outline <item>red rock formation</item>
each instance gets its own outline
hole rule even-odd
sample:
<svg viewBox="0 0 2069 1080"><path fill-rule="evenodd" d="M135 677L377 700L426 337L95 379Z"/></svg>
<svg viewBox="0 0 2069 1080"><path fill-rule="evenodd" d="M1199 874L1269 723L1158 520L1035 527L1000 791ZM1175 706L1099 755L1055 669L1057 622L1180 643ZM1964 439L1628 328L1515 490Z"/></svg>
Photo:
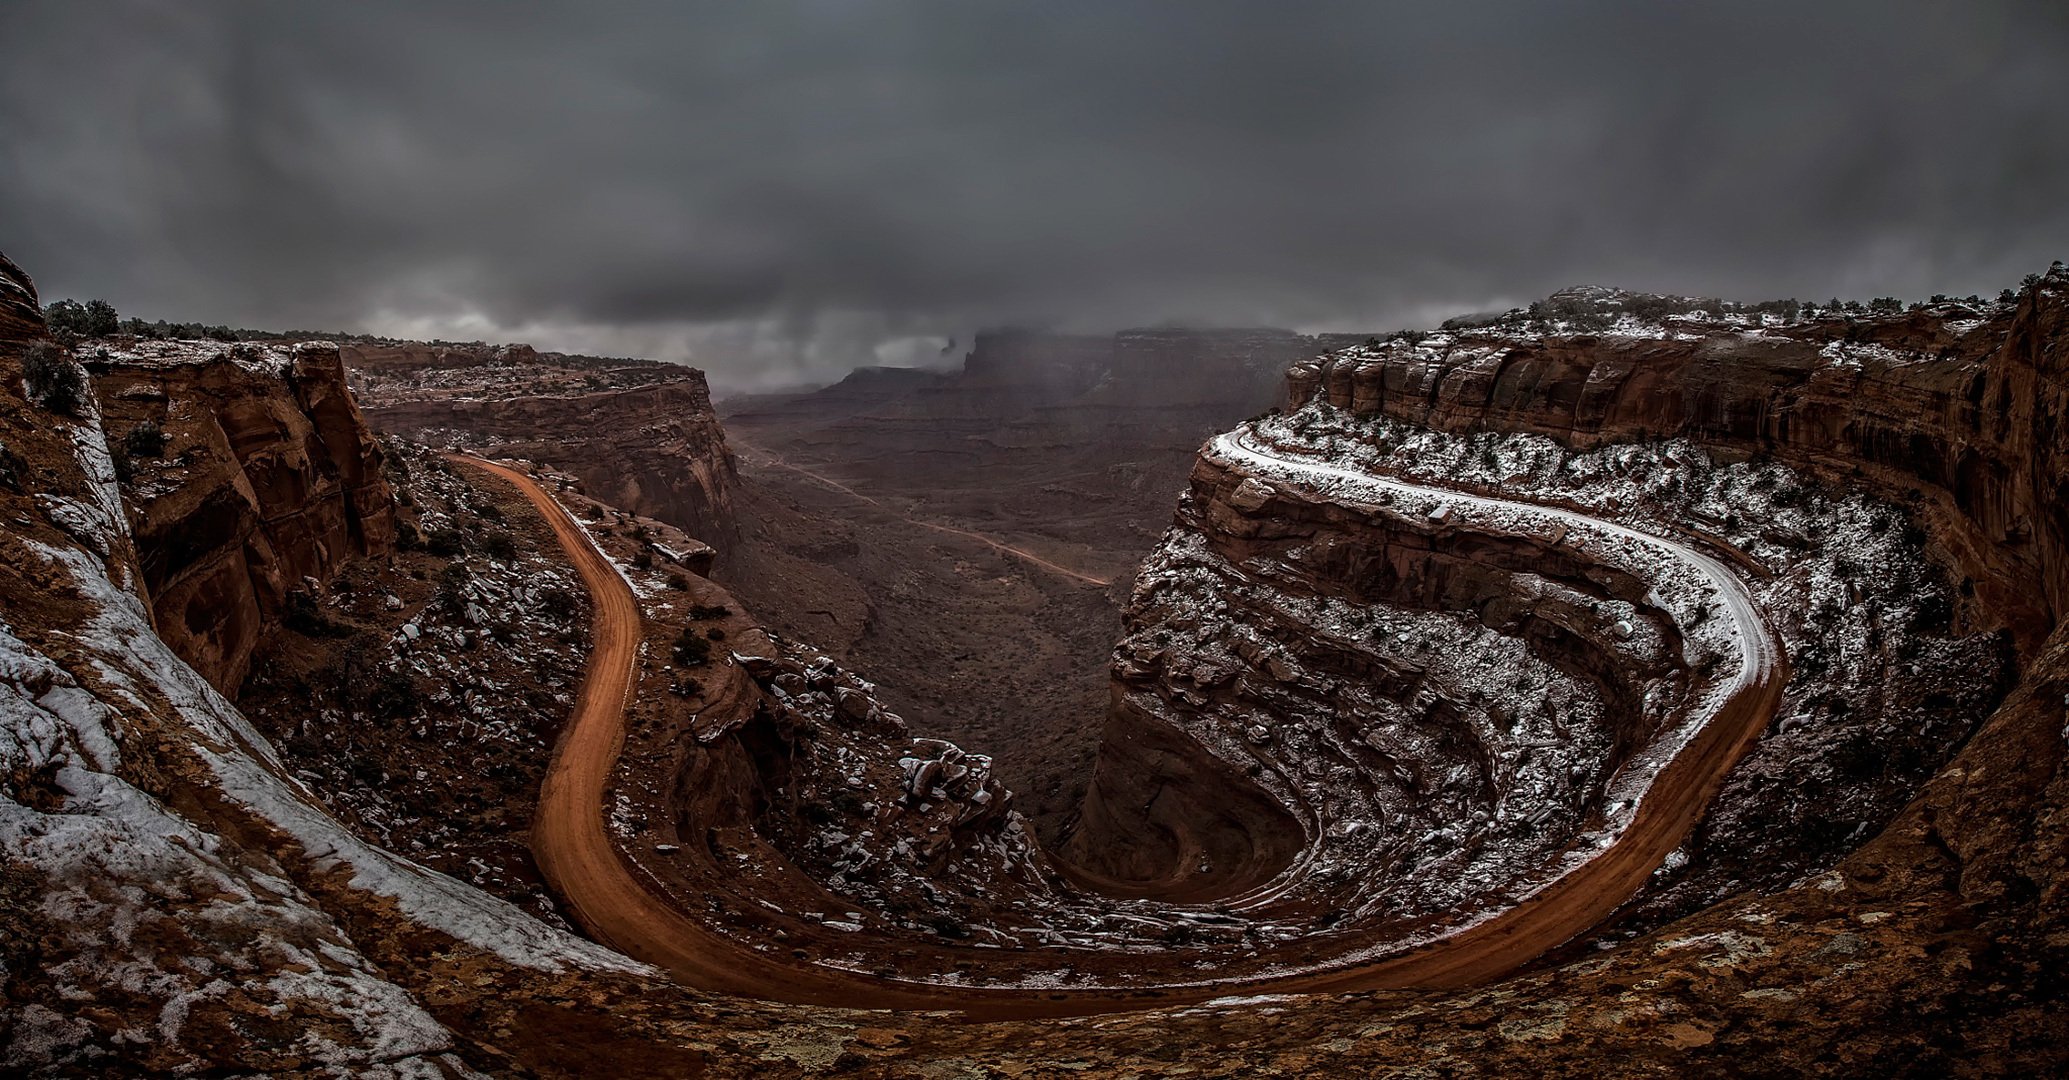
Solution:
<svg viewBox="0 0 2069 1080"><path fill-rule="evenodd" d="M368 408L368 416L377 428L431 441L454 440L493 447L493 453L544 462L576 475L593 498L678 526L696 538L722 547L733 531L732 491L737 466L714 413L701 371L669 366L669 381L622 390L566 396L511 396L488 401L432 397Z"/></svg>
<svg viewBox="0 0 2069 1080"><path fill-rule="evenodd" d="M530 345L520 344L496 346L453 345L398 341L394 342L357 342L340 345L340 352L348 369L353 372L376 372L386 375L405 374L462 367L497 365L524 365L536 363L540 356Z"/></svg>
<svg viewBox="0 0 2069 1080"><path fill-rule="evenodd" d="M1535 431L1574 446L1684 436L1709 444L1767 453L1849 485L1863 481L1913 507L1972 584L1977 617L2002 619L2028 651L2055 626L2069 605L2069 465L2059 435L2069 357L2059 345L2069 325L2069 275L2059 267L2011 307L1984 314L1957 306L1868 320L1830 318L1751 331L1742 326L1692 324L1674 334L1637 336L1517 334L1496 329L1346 350L1291 369L1288 398L1295 405L1321 393L1331 405L1363 414L1381 413L1438 430Z"/></svg>
<svg viewBox="0 0 2069 1080"><path fill-rule="evenodd" d="M98 350L89 361L112 449L128 462L124 492L159 633L176 652L226 694L234 696L248 671L253 648L281 615L287 594L311 578L324 583L347 559L391 551L395 540L395 498L381 471L382 456L349 393L337 347L320 342L280 348L193 342L138 342L130 350ZM154 453L149 436L129 437L147 424L164 433L164 445Z"/></svg>

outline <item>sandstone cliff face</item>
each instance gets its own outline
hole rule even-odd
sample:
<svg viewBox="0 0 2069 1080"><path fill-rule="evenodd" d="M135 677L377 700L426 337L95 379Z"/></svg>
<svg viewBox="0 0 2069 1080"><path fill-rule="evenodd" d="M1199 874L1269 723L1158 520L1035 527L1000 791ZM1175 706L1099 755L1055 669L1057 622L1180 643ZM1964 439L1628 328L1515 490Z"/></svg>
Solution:
<svg viewBox="0 0 2069 1080"><path fill-rule="evenodd" d="M667 522L722 550L734 531L733 491L737 466L715 415L701 371L652 364L669 371L668 380L634 388L568 396L517 395L486 399L430 397L369 407L366 414L377 428L436 443L449 440L493 448L497 455L521 457L554 465L577 476L592 497Z"/></svg>
<svg viewBox="0 0 2069 1080"><path fill-rule="evenodd" d="M1574 446L1685 436L1704 443L1772 454L1838 481L1864 481L1914 506L1972 584L1975 609L2005 621L2026 650L2036 646L2069 606L2069 505L2059 428L2065 392L2061 334L2069 323L2068 278L2059 267L2012 309L1985 313L1952 307L1868 320L1832 319L1761 328L1692 325L1663 335L1513 334L1498 329L1434 335L1423 341L1349 350L1296 366L1288 375L1289 401L1301 403L1317 395L1352 413L1386 415L1443 431L1499 430L1543 433Z"/></svg>
<svg viewBox="0 0 2069 1080"><path fill-rule="evenodd" d="M388 553L395 543L395 497L382 473L382 456L345 385L345 372L337 348L320 342L280 348L195 342L141 342L94 351L89 361L112 449L124 463L124 494L159 635L224 694L234 696L248 672L254 648L281 616L288 592L326 581L350 558Z"/></svg>
<svg viewBox="0 0 2069 1080"><path fill-rule="evenodd" d="M1241 428L1240 436L1321 466L1571 506L1643 529L1690 535L1744 566L1795 668L1768 736L1724 785L1716 816L1662 873L1687 905L1826 865L1885 823L2001 698L2009 678L1997 632L2030 659L2058 624L2064 594L2062 474L2057 446L2069 277L2059 267L2013 305L1952 305L1871 319L1685 314L1651 322L1617 314L1628 298L1606 290L1558 298L1547 307L1604 308L1590 328L1528 319L1346 348L1290 369L1287 417ZM1220 440L1201 455L1174 529L1139 581L1116 662L1116 705L1069 857L1093 877L1167 891L1175 881L1240 893L1275 875L1309 873L1349 820L1398 834L1381 853L1397 910L1426 906L1412 878L1482 840L1503 857L1532 848L1589 810L1659 732L1662 703L1698 696L1707 667L1687 638L1704 623L1665 611L1648 576L1576 554L1564 527L1546 535L1458 534L1449 519L1295 493L1229 456ZM1468 625L1364 626L1374 603L1391 612L1467 613ZM1513 685L1478 685L1461 665L1520 671ZM1916 555L1889 522L1914 519L1929 547ZM1531 735L1534 706L1552 702L1557 722ZM1528 645L1519 658L1502 659L1501 639ZM1866 502L1836 502L1830 491L1866 492ZM1519 833L1500 826L1513 813L1529 818ZM1926 562L1947 568L1943 595ZM1217 846L1236 857L1195 858Z"/></svg>
<svg viewBox="0 0 2069 1080"><path fill-rule="evenodd" d="M439 952L444 970L521 983L552 971L641 971L624 959L546 928L511 907L364 843L312 806L235 709L155 634L99 408L89 395L74 415L49 411L21 394L21 344L45 336L32 286L11 262L0 262L0 443L21 467L0 489L0 785L0 1073L25 1076L315 1072L371 1076L458 1074L485 1065L419 1001L433 996L401 985L429 952ZM284 421L325 411L316 391Z"/></svg>

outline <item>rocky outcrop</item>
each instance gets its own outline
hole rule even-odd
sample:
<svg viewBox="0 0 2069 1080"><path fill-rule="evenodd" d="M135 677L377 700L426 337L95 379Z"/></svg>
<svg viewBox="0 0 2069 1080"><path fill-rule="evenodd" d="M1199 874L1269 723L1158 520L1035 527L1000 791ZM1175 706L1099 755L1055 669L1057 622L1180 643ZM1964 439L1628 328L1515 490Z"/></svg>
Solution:
<svg viewBox="0 0 2069 1080"><path fill-rule="evenodd" d="M1676 437L1778 457L1841 483L1865 482L1911 506L1965 577L1966 610L2007 624L2030 651L2069 608L2069 502L2060 497L2069 481L2058 431L2065 396L2063 334L2069 327L2069 277L2059 266L2012 305L1946 305L1878 318L1829 317L1775 326L1684 318L1657 333L1544 333L1492 327L1333 353L1289 372L1289 403L1317 397L1359 415L1384 415L1442 431L1498 430L1542 433L1576 447Z"/></svg>
<svg viewBox="0 0 2069 1080"><path fill-rule="evenodd" d="M435 442L453 441L550 464L577 476L593 498L675 525L699 540L723 548L734 532L733 488L736 482L736 463L714 412L701 371L654 364L669 371L667 380L627 389L568 395L519 394L488 399L430 396L368 408L368 418L379 429Z"/></svg>
<svg viewBox="0 0 2069 1080"><path fill-rule="evenodd" d="M639 980L639 966L532 920L511 906L368 845L314 807L239 713L155 634L139 586L144 575L120 500L108 434L92 399L71 413L50 410L22 396L21 343L43 336L28 278L0 260L0 312L0 441L20 470L0 485L0 811L0 1072L15 1076L148 1075L215 1072L384 1076L460 1074L494 1065L425 1007L440 994L403 984L433 966L455 985L513 987L576 970ZM320 427L321 395L313 386L306 407L257 410L291 426ZM254 441L295 462L262 424ZM264 477L246 481L255 505Z"/></svg>
<svg viewBox="0 0 2069 1080"><path fill-rule="evenodd" d="M30 280L15 264L0 255L0 341L15 343L29 341L43 336L46 330L40 306Z"/></svg>
<svg viewBox="0 0 2069 1080"><path fill-rule="evenodd" d="M998 386L1015 386L1066 397L1089 389L1110 369L1114 361L1114 339L1096 335L1070 335L1011 329L979 332L965 357L961 376L970 382Z"/></svg>
<svg viewBox="0 0 2069 1080"><path fill-rule="evenodd" d="M1330 348L1350 344L1352 339L1303 335L1275 328L1210 330L1134 329L1114 335L1112 361L1094 397L1103 402L1147 408L1241 407L1269 399L1289 364Z"/></svg>
<svg viewBox="0 0 2069 1080"><path fill-rule="evenodd" d="M1999 702L2016 676L2006 660L2052 649L2062 598L2058 438L2069 275L2058 268L2011 305L1947 305L1868 318L1729 311L1715 302L1576 291L1506 321L1342 349L1290 370L1288 416L1246 426L1203 451L1174 529L1139 579L1116 664L1116 697L1093 786L1065 853L1091 879L1167 894L1179 882L1246 896L1263 884L1280 901L1332 860L1364 880L1380 876L1393 911L1452 911L1479 902L1414 884L1431 867L1465 881L1586 821L1609 819L1671 728L1672 701L1704 699L1719 662L1696 639L1715 630L1716 601L1687 607L1656 573L1576 548L1572 523L1517 532L1514 523L1460 533L1451 509L1418 507L1354 479L1405 474L1423 485L1565 506L1658 535L1684 535L1741 568L1792 669L1766 732L1724 780L1715 814L1654 877L1669 901L1644 900L1630 910L1640 928L1743 888L1780 888L1882 830ZM1304 492L1255 464L1285 454L1327 481ZM1212 848L1279 851L1275 862L1200 857ZM1355 835L1373 826L1391 837L1360 859ZM1363 897L1334 895L1336 910L1369 910ZM1268 455L1251 462L1230 447L1259 442Z"/></svg>
<svg viewBox="0 0 2069 1080"><path fill-rule="evenodd" d="M386 553L395 545L395 497L382 472L382 454L347 389L338 348L322 342L280 347L147 341L94 349L88 361L114 454L123 474L123 493L160 637L218 689L234 697L249 669L253 649L282 615L290 591L320 586L349 559Z"/></svg>

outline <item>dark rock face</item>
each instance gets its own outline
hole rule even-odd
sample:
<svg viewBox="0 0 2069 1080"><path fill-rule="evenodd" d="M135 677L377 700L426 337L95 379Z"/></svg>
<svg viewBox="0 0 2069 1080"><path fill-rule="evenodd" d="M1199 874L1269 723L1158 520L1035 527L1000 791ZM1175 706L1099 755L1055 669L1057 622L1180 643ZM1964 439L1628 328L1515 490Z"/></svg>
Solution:
<svg viewBox="0 0 2069 1080"><path fill-rule="evenodd" d="M254 647L282 615L287 595L310 579L323 583L349 559L389 552L395 544L395 497L382 472L382 454L345 385L345 372L336 346L316 342L284 348L190 342L139 342L127 349L94 350L89 361L112 449L125 464L124 493L158 630L167 643L223 693L234 696L248 671Z"/></svg>
<svg viewBox="0 0 2069 1080"><path fill-rule="evenodd" d="M46 331L41 309L33 283L23 271L4 256L0 254L0 340L11 343L31 340L43 336Z"/></svg>

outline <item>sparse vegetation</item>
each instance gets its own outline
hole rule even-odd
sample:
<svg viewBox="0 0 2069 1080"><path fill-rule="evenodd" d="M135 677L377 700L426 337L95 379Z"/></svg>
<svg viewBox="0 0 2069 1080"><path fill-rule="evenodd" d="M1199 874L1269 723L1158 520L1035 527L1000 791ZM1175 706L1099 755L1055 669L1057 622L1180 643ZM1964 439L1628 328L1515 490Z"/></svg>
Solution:
<svg viewBox="0 0 2069 1080"><path fill-rule="evenodd" d="M76 416L84 400L85 387L82 372L60 349L48 342L36 342L25 351L22 362L25 386L30 399L48 411L68 416Z"/></svg>
<svg viewBox="0 0 2069 1080"><path fill-rule="evenodd" d="M711 647L709 641L690 627L684 627L673 644L672 654L677 664L685 666L697 666L705 663L710 659Z"/></svg>
<svg viewBox="0 0 2069 1080"><path fill-rule="evenodd" d="M289 629L306 636L321 638L346 636L352 633L351 628L343 626L328 617L321 609L315 597L306 590L297 589L289 592L285 598L281 622Z"/></svg>
<svg viewBox="0 0 2069 1080"><path fill-rule="evenodd" d="M507 562L517 558L518 550L514 539L508 532L501 530L490 530L482 537L481 548L484 553L499 561Z"/></svg>
<svg viewBox="0 0 2069 1080"><path fill-rule="evenodd" d="M465 588L472 581L473 574L464 563L455 561L447 564L440 572L438 588L435 594L435 602L443 609L449 612L457 612L463 609L466 603Z"/></svg>
<svg viewBox="0 0 2069 1080"><path fill-rule="evenodd" d="M542 610L550 617L556 620L565 620L572 617L576 609L576 598L570 590L559 586L551 586L540 593Z"/></svg>
<svg viewBox="0 0 2069 1080"><path fill-rule="evenodd" d="M130 429L123 437L122 447L131 457L146 458L158 458L163 456L169 439L156 422L147 420Z"/></svg>

